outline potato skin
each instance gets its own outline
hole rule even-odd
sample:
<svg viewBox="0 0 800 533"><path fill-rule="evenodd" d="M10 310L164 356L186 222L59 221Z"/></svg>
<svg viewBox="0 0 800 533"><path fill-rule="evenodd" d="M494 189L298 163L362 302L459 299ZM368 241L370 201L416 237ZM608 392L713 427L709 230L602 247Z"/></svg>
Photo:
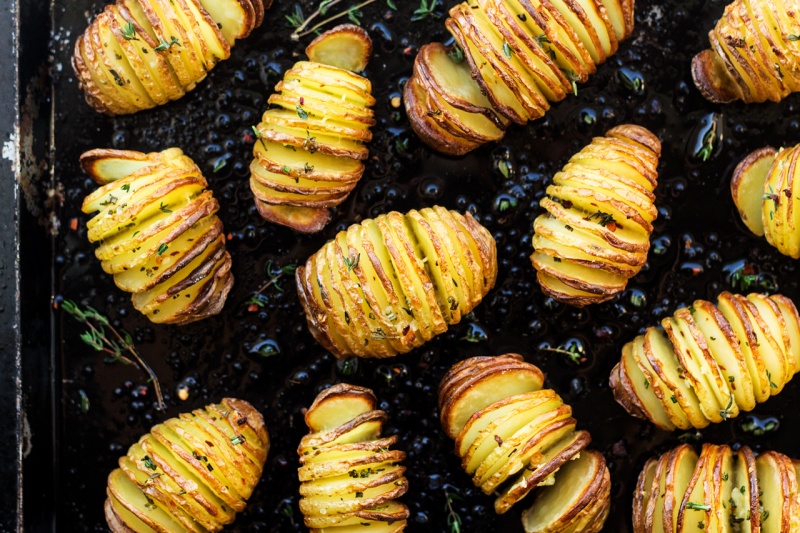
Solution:
<svg viewBox="0 0 800 533"><path fill-rule="evenodd" d="M623 352L643 346L634 366L645 375L645 386L632 382L632 369L622 362L617 364L612 371L610 384L617 402L633 416L649 420L665 430L699 428L737 416L740 412L752 410L756 405L779 393L800 368L800 346L795 346L800 320L796 308L788 298L780 295L767 296L755 293L745 296L722 292L717 305L700 299L662 321L665 333L654 327L625 346ZM669 423L657 420L654 414L648 414L643 405L663 410L659 414L666 413ZM651 338L662 338L663 342L653 343Z"/></svg>
<svg viewBox="0 0 800 533"><path fill-rule="evenodd" d="M398 437L380 438L383 423L387 418L386 413L375 409L378 400L370 389L341 383L322 391L307 410L305 419L310 431L302 440L297 450L301 465L298 470L301 497L299 505L306 525L312 532L328 531L340 526L379 526L379 530L399 533L405 529L409 512L408 508L397 500L408 491L408 481L404 476L405 468L400 463L407 457L404 452L390 449ZM362 431L363 427L378 422L371 431ZM350 475L346 482L336 480L345 474Z"/></svg>
<svg viewBox="0 0 800 533"><path fill-rule="evenodd" d="M270 446L269 436L262 416L249 402L226 397L221 402L165 421L140 438L120 460L120 467L110 474L107 499L104 507L108 525L113 533L127 533L138 531L137 524L142 522L161 532L164 523L182 526L185 531L196 531L195 521L210 531L220 531L235 518L236 512L241 512L261 476ZM225 487L209 473L218 471L229 484ZM193 516L187 509L202 509L203 516ZM138 518L131 520L131 514Z"/></svg>
<svg viewBox="0 0 800 533"><path fill-rule="evenodd" d="M98 214L87 223L89 241L101 243L95 252L104 270L113 275L118 288L132 293L133 306L155 323L186 324L220 313L233 283L232 260L225 248L225 236L221 221L216 214L219 208L199 168L178 149L172 148L159 153L144 154L137 152L101 149L84 153L80 159L84 170L102 186L84 200L83 211Z"/></svg>
<svg viewBox="0 0 800 533"><path fill-rule="evenodd" d="M446 330L448 325L457 323L476 306L494 285L497 272L496 244L490 233L468 213L464 215L437 206L403 214L394 211L352 226L327 243L296 270L296 284L310 329L316 340L338 358L351 356L385 358L408 352Z"/></svg>
<svg viewBox="0 0 800 533"><path fill-rule="evenodd" d="M565 169L556 174L541 204L547 211L534 222L533 252L531 259L543 292L557 300L579 307L609 300L625 289L628 279L636 275L646 261L652 224L658 214L654 204L658 159L662 150L658 138L646 129L635 125L622 125L609 130L605 137L595 138L591 144L573 156ZM610 166L624 164L628 170L626 174Z"/></svg>
<svg viewBox="0 0 800 533"><path fill-rule="evenodd" d="M709 32L710 48L697 54L692 61L692 75L696 86L704 97L714 103L729 103L740 99L745 103L777 102L800 88L800 72L797 68L800 54L796 36L800 34L800 20L790 7L791 3L768 0L737 0L728 5L714 28Z"/></svg>
<svg viewBox="0 0 800 533"><path fill-rule="evenodd" d="M474 357L457 363L446 374L439 385L438 400L444 431L456 440L456 450L467 473L472 475L474 484L487 494L497 494L494 508L501 515L532 491L537 493L533 506L523 513L523 527L530 533L552 532L590 533L601 529L608 515L610 502L610 477L602 453L585 450L592 439L587 431L576 431L570 408L552 390L542 389L543 376L540 370L517 354L506 354L495 357ZM554 489L569 497L572 504L557 516L541 516L536 504L543 493L537 486L548 486L555 475ZM557 478L557 471L580 456L592 459L593 472L582 485L568 476Z"/></svg>
<svg viewBox="0 0 800 533"><path fill-rule="evenodd" d="M301 61L286 72L268 101L271 107L263 113L261 122L254 128L258 140L254 145L250 184L258 211L264 219L306 234L321 231L332 218L332 209L344 201L357 184L364 171L363 160L369 156L365 145L373 138L369 128L375 123L371 107L374 103L369 80L345 68L362 71L371 55L372 43L366 31L354 25L340 25L318 36L306 49L311 61Z"/></svg>
<svg viewBox="0 0 800 533"><path fill-rule="evenodd" d="M109 5L96 17L85 31L76 41L71 63L87 103L97 111L111 116L135 113L179 98L194 88L217 63L229 57L232 42L228 42L212 16L199 0L191 0L159 6L161 0L139 0L142 12L148 20L138 19L126 5L125 0L118 0L116 4ZM262 22L265 8L263 0L225 0L226 4L237 5L241 11L240 25L243 31L235 37L245 37ZM142 25L161 27L161 34L180 35L177 41L156 40ZM174 45L192 51L175 56ZM121 50L111 55L110 51L116 47ZM199 41L198 50L193 50L195 41ZM255 18L256 10L261 18Z"/></svg>
<svg viewBox="0 0 800 533"><path fill-rule="evenodd" d="M575 82L585 82L596 67L616 51L620 42L628 38L633 30L633 1L607 2L589 2L595 10L591 16L585 11L587 2L563 2L570 15L568 19L550 2L491 0L471 0L454 6L445 24L457 43L450 50L451 61L467 66L473 79L456 81L453 77L443 85L431 84L430 74L442 65L422 48L414 65L414 71L405 89L405 106L413 128L424 142L434 149L448 155L462 155L480 145L503 136L503 130L486 129L477 134L474 128L465 127L473 113L494 117L504 127L509 121L519 124L542 117L551 105L577 90ZM443 113L442 104L437 98L418 98L412 93L419 84L448 102L456 101L466 92L481 92L484 103L468 102L456 113ZM469 91L454 84L470 84Z"/></svg>

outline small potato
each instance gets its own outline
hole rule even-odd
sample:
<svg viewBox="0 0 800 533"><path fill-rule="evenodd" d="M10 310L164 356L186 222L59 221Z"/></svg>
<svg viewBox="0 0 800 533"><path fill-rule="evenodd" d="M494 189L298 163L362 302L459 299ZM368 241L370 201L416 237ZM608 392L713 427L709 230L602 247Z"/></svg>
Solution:
<svg viewBox="0 0 800 533"><path fill-rule="evenodd" d="M616 399L631 415L649 420L664 430L700 428L732 418L779 393L800 368L800 328L800 317L791 301L780 295L769 296L755 293L744 296L722 292L716 306L701 299L662 321L663 330L653 327L623 347L621 362L612 370L610 383Z"/></svg>
<svg viewBox="0 0 800 533"><path fill-rule="evenodd" d="M80 159L85 171L102 186L85 198L82 209L86 213L98 213L87 223L89 241L100 243L95 253L104 271L113 275L118 288L132 293L133 306L155 323L186 324L219 313L232 286L231 258L225 247L225 236L221 222L216 214L219 207L198 167L176 147L159 153L145 154L137 152L100 149L87 152Z"/></svg>
<svg viewBox="0 0 800 533"><path fill-rule="evenodd" d="M386 416L385 412L374 410L377 400L371 390L346 384L338 384L320 393L306 413L306 422L312 432L304 437L298 449L301 465L298 471L300 482L300 506L306 525L313 532L341 530L351 531L353 527L367 527L371 530L389 533L404 531L409 513L408 507L396 500L408 491L408 481L404 476L405 468L400 464L406 457L405 452L388 449L397 441L396 437L381 439L379 435ZM358 429L376 423L375 427L366 432Z"/></svg>
<svg viewBox="0 0 800 533"><path fill-rule="evenodd" d="M119 461L119 467L109 475L105 511L107 521L112 533L128 533L132 531L196 532L207 531L220 531L234 520L237 512L242 512L261 476L270 446L269 438L262 415L244 400L226 398L219 404L213 404L154 426L149 433L140 438Z"/></svg>
<svg viewBox="0 0 800 533"><path fill-rule="evenodd" d="M427 145L448 155L461 155L482 144L501 138L508 123L522 124L542 117L553 103L577 91L577 82L585 82L598 65L615 53L621 41L629 37L633 29L633 1L627 0L566 1L533 2L512 0L476 0L454 5L445 24L456 42L449 50L439 43L422 46L415 62L413 75L405 87L405 105L412 127Z"/></svg>
<svg viewBox="0 0 800 533"><path fill-rule="evenodd" d="M773 451L764 452L756 459L750 447L742 446L735 451L727 445L704 444L699 456L689 445L682 445L667 452L657 459L650 459L640 474L633 502L633 533L643 533L647 531L762 531L788 533L797 529L797 483L796 462L781 454Z"/></svg>
<svg viewBox="0 0 800 533"><path fill-rule="evenodd" d="M236 39L245 37L263 21L265 5L261 0L119 0L116 4L108 5L76 41L72 61L74 71L88 103L99 112L111 115L128 114L151 108L179 98L196 86L218 62L227 58ZM170 35L170 40L154 37Z"/></svg>
<svg viewBox="0 0 800 533"><path fill-rule="evenodd" d="M310 329L317 341L339 358L350 356L385 358L408 352L441 333L475 308L494 285L497 269L495 242L489 233L468 214L464 216L437 206L403 214L394 212L363 221L336 235L296 271L296 284Z"/></svg>
<svg viewBox="0 0 800 533"><path fill-rule="evenodd" d="M555 175L540 205L548 211L534 221L533 255L531 259L543 292L556 299L578 307L610 300L626 287L628 279L637 274L646 261L652 224L658 214L654 203L660 143L652 133L638 126L624 125L612 129L603 137L595 138L592 143L573 156L563 170Z"/></svg>
<svg viewBox="0 0 800 533"><path fill-rule="evenodd" d="M495 357L474 357L456 364L445 375L440 384L438 394L442 425L446 433L456 441L456 453L462 458L462 466L484 493L497 495L494 506L497 513L502 514L534 490L537 494L532 507L523 512L522 522L526 532L591 533L601 529L608 515L610 506L610 478L602 453L585 450L592 438L586 431L576 431L576 422L571 416L571 410L554 391L542 388L544 377L538 368L526 362L518 354L507 354Z"/></svg>
<svg viewBox="0 0 800 533"><path fill-rule="evenodd" d="M728 103L738 100L748 103L770 101L777 102L800 88L800 72L795 68L800 54L796 36L800 35L800 23L790 3L773 0L736 0L726 7L723 15L709 34L711 48L698 53L692 61L692 74L695 84L706 99L715 103Z"/></svg>
<svg viewBox="0 0 800 533"><path fill-rule="evenodd" d="M316 233L332 220L331 209L345 200L364 172L363 160L369 155L366 145L372 138L370 127L376 123L370 106L375 104L369 80L353 73L365 69L372 47L371 39L363 29L352 25L342 25L324 33L314 40L306 51L311 61L300 61L287 71L268 102L272 107L265 112L260 123L254 129L256 136L250 183L258 211L264 219L302 233Z"/></svg>

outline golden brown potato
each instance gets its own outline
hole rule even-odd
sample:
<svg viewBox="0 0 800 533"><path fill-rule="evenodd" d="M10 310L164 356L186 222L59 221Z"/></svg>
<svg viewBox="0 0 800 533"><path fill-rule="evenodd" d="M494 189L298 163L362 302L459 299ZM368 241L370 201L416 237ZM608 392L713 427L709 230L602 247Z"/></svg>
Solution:
<svg viewBox="0 0 800 533"><path fill-rule="evenodd" d="M119 467L109 474L105 514L112 533L150 532L177 533L199 533L221 531L224 526L233 522L237 513L245 509L246 503L260 479L270 446L269 439L262 415L246 401L227 398L220 403L180 415L157 425L130 447L127 454L119 459Z"/></svg>
<svg viewBox="0 0 800 533"><path fill-rule="evenodd" d="M228 58L235 40L246 36L263 21L264 11L271 3L263 0L117 0L116 4L108 5L76 41L72 62L74 71L88 103L97 111L111 115L127 114L151 108L179 98L195 87L218 62Z"/></svg>
<svg viewBox="0 0 800 533"><path fill-rule="evenodd" d="M800 157L800 144L793 147L777 151L773 148L765 148L755 151L743 160L735 169L731 183L732 196L743 221L752 232L760 236L765 235L769 243L774 246L782 253L796 259L800 258L800 210L795 204L800 198L800 169L797 164Z"/></svg>
<svg viewBox="0 0 800 533"><path fill-rule="evenodd" d="M296 283L310 329L316 340L338 358L350 356L385 358L408 352L447 330L448 325L458 323L462 316L472 311L494 285L497 271L496 245L493 237L469 213L465 215L436 206L404 214L393 212L368 219L339 233L296 270Z"/></svg>
<svg viewBox="0 0 800 533"><path fill-rule="evenodd" d="M408 481L404 476L405 468L400 464L406 457L406 453L389 449L397 442L397 437L379 438L386 414L375 409L377 401L371 390L346 384L338 384L320 393L304 417L311 432L303 438L298 449L301 465L298 471L300 482L300 506L306 525L312 533L333 532L349 533L355 530L384 533L399 533L405 529L409 511L405 505L396 500L408 491Z"/></svg>
<svg viewBox="0 0 800 533"><path fill-rule="evenodd" d="M180 149L171 148L159 153L144 154L139 152L99 149L84 153L81 157L81 166L101 187L85 198L82 208L84 213L98 213L87 223L89 241L100 243L95 253L104 271L113 275L118 288L132 293L133 306L155 323L186 324L219 313L233 284L230 255L225 248L226 240L221 221L216 214L219 207L198 167Z"/></svg>
<svg viewBox="0 0 800 533"><path fill-rule="evenodd" d="M652 327L624 347L621 360L612 371L610 382L616 400L633 416L648 420L665 430L699 428L735 417L741 412L750 410L773 395L778 394L800 368L800 317L793 303L786 297L779 295L768 296L755 293L744 296L722 292L716 306L707 301L697 300L688 308L679 309L673 316L662 320L663 329Z"/></svg>
<svg viewBox="0 0 800 533"><path fill-rule="evenodd" d="M657 459L651 459L640 474L633 503L634 533L657 531L671 532L686 531L700 531L712 533L737 532L789 533L797 530L800 525L800 503L797 499L798 481L793 461L780 453L768 451L756 458L749 447L743 445L736 451L726 445L704 444L699 457L691 446L685 444L667 452Z"/></svg>
<svg viewBox="0 0 800 533"><path fill-rule="evenodd" d="M538 368L526 362L517 353L493 357L474 357L453 365L439 385L438 399L441 421L446 434L455 440L456 453L462 460L462 466L484 493L497 495L494 506L497 513L503 514L535 488L536 492L532 507L523 512L522 520L525 533L595 533L602 528L610 509L610 476L602 454L585 449L592 439L586 431L576 431L576 422L571 416L571 410L554 391L542 388L544 377Z"/></svg>
<svg viewBox="0 0 800 533"><path fill-rule="evenodd" d="M657 215L654 192L657 182L657 167L661 149L659 140L645 128L632 125L622 125L612 129L573 156L561 172L557 173L540 203L548 212L537 218L534 224L533 252L531 259L543 292L560 301L580 307L606 301L625 289L628 279L636 275L646 262L652 225Z"/></svg>
<svg viewBox="0 0 800 533"><path fill-rule="evenodd" d="M370 81L353 72L365 69L372 47L371 40L364 29L351 25L342 25L320 35L305 50L311 61L302 61L286 72L269 101L271 108L264 113L261 123L255 128L258 140L255 144L250 183L259 213L268 221L286 226L303 233L319 232L331 219L330 208L339 205L356 185L364 171L362 160L369 156L365 145L373 138L369 128L375 124L370 106L374 105Z"/></svg>
<svg viewBox="0 0 800 533"><path fill-rule="evenodd" d="M521 124L542 117L550 105L577 91L577 82L585 82L596 67L616 51L619 43L630 35L633 29L633 0L469 0L453 7L445 23L456 42L449 50L439 43L422 46L416 60L413 74L405 88L405 106L413 128L430 147L447 154L460 155L481 144L502 138L509 121ZM418 97L421 92L427 93L427 98Z"/></svg>
<svg viewBox="0 0 800 533"><path fill-rule="evenodd" d="M737 0L728 5L715 27L709 34L711 48L696 55L692 63L692 74L696 85L705 98L714 103L728 103L740 99L746 103L770 101L777 102L791 93L800 90L800 70L797 66L800 61L800 19L797 15L797 7L782 0Z"/></svg>

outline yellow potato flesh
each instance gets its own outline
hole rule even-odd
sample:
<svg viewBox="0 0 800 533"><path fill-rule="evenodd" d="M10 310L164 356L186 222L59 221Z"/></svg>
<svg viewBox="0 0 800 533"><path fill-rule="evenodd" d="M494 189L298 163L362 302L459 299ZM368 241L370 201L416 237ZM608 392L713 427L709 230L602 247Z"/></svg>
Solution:
<svg viewBox="0 0 800 533"><path fill-rule="evenodd" d="M179 523L176 523L160 505L146 496L120 469L113 471L109 479L109 488L114 508L125 523L141 528L142 532L157 531L165 531L178 533L183 531Z"/></svg>
<svg viewBox="0 0 800 533"><path fill-rule="evenodd" d="M645 371L652 391L659 399L669 419L676 427L685 428L691 427L686 410L687 404L692 403L686 398L696 399L695 395L680 376L681 372L678 369L678 362L672 353L666 351L667 359L657 359L653 354L663 347L663 343L669 343L661 330L652 329L647 331L643 339L634 341L633 355L638 366ZM702 413L698 412L696 416L703 420Z"/></svg>
<svg viewBox="0 0 800 533"><path fill-rule="evenodd" d="M238 0L199 0L203 7L217 24L220 30L225 38L231 46L235 43L235 40L247 32L245 24L246 18L245 11Z"/></svg>
<svg viewBox="0 0 800 533"><path fill-rule="evenodd" d="M343 31L326 35L324 40L310 45L306 51L311 62L324 64L350 71L357 72L365 69L371 50L371 43L368 47L363 36L355 32Z"/></svg>
<svg viewBox="0 0 800 533"><path fill-rule="evenodd" d="M623 350L622 364L628 376L635 395L640 401L646 412L647 417L660 427L669 430L674 429L674 425L666 411L667 408L662 406L660 401L651 390L651 384L642 372L636 361L637 357L641 360L643 356L641 355L643 342L643 339L638 338L632 343L626 344Z"/></svg>

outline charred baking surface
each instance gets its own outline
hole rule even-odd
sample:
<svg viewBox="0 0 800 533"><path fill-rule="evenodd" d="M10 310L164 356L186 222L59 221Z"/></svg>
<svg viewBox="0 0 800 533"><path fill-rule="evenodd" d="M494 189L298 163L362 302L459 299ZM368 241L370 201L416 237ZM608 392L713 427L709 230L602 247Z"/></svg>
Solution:
<svg viewBox="0 0 800 533"><path fill-rule="evenodd" d="M778 292L800 302L796 261L784 256L741 224L728 187L734 166L754 149L796 143L800 129L797 94L777 104L716 106L708 103L692 85L691 58L709 45L707 35L727 3L720 0L637 1L633 36L573 95L553 107L543 119L523 127L510 125L503 141L486 145L459 159L440 156L427 149L408 125L401 96L419 46L448 38L442 19L428 16L411 23L419 0L394 0L398 12L379 0L362 9L360 19L375 43L366 75L373 82L376 121L364 176L321 233L306 237L264 221L256 210L248 182L256 126L275 85L302 54L312 37L292 43L286 15L295 15L295 2L275 2L268 22L241 41L196 89L179 100L136 115L110 119L86 106L69 66L73 43L105 1L55 2L55 173L65 188L54 267L55 295L95 307L127 332L161 379L169 407L165 414L155 411L153 392L136 368L106 363L80 340L74 319L57 312L56 371L60 387L58 461L61 482L58 515L61 532L78 523L82 531L102 531L105 477L131 443L157 422L232 395L250 402L263 413L273 441L263 478L230 531L305 532L299 507L295 447L306 431L302 411L323 386L343 381L373 389L388 417L383 435L398 435L397 448L407 452L409 532L447 532L448 500L463 522L462 531L521 531L519 508L497 517L487 499L464 474L438 419L435 388L450 365L469 356L518 352L541 369L593 439L592 448L604 453L612 476L612 509L605 531L630 533L631 496L644 462L697 434L659 432L649 423L630 417L613 399L607 380L625 342L697 298L714 301L719 292ZM498 279L482 304L443 334L410 353L387 360L336 360L311 338L293 282L293 269L349 224L390 211L406 212L435 205L472 214L497 240ZM88 149L104 147L152 152L177 145L199 165L219 203L236 282L220 315L180 328L150 324L102 271L88 242L80 203L97 186L80 171L77 158ZM648 262L620 296L582 311L556 302L541 294L530 262L533 222L543 211L538 202L570 156L613 127L625 123L642 125L657 135L663 145ZM790 454L796 449L796 424L781 422L796 406L799 379L793 381L776 397L747 414L702 430L702 439L719 443L741 442ZM319 4L300 1L305 17ZM443 15L453 2L435 9Z"/></svg>

